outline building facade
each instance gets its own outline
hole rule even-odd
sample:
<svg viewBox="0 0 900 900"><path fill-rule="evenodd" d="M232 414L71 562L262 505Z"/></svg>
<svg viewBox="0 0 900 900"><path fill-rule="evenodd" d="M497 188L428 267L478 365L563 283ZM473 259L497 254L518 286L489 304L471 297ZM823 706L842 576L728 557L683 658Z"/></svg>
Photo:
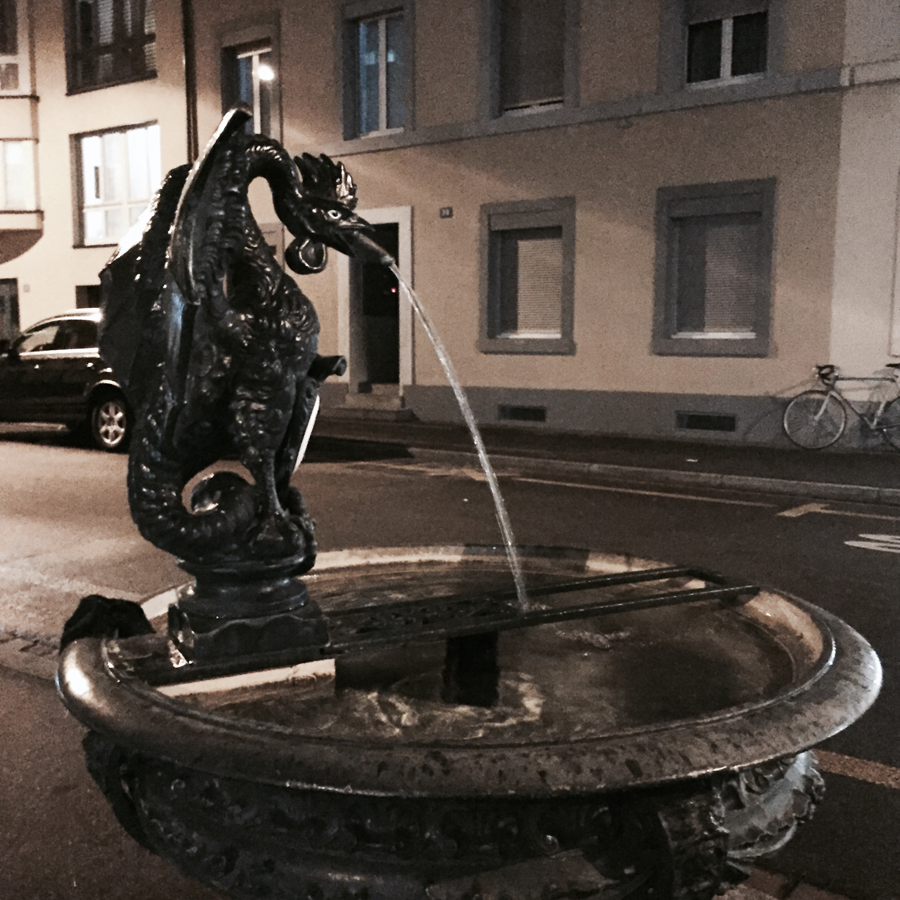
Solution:
<svg viewBox="0 0 900 900"><path fill-rule="evenodd" d="M62 0L36 8L38 0L0 0L0 109L0 185L0 297L17 296L21 324L96 298L97 273L163 171L184 161L214 130L223 110L238 99L252 105L256 129L280 139L292 153L326 153L345 162L359 186L361 214L371 221L436 322L480 421L565 431L716 438L753 443L779 443L783 401L808 384L815 363L832 362L853 373L868 374L900 354L900 285L897 278L900 165L900 11L890 0L464 0L449 5L434 0L259 0L250 12L239 0ZM345 354L349 372L323 392L330 408L389 414L408 410L426 421L459 419L435 353L390 278L335 255L325 273L301 279L322 320L321 352ZM283 233L262 187L254 186L254 209L272 246L283 248Z"/></svg>

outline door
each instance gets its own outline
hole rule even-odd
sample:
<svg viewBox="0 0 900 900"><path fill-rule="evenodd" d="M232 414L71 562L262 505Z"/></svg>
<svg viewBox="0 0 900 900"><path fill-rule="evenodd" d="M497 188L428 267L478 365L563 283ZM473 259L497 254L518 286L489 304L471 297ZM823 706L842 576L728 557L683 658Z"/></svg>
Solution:
<svg viewBox="0 0 900 900"><path fill-rule="evenodd" d="M59 323L53 322L30 328L13 343L12 352L4 354L0 362L0 414L5 419L16 421L32 421L42 419L46 410L50 388L45 367L46 362L51 358L52 348L59 330Z"/></svg>
<svg viewBox="0 0 900 900"><path fill-rule="evenodd" d="M86 414L85 400L88 386L95 381L97 368L102 366L98 349L98 323L90 319L70 319L59 322L59 328L50 351L46 353L41 365L42 381L42 415L54 421L76 421Z"/></svg>
<svg viewBox="0 0 900 900"><path fill-rule="evenodd" d="M19 332L19 316L17 279L0 279L0 351L7 349Z"/></svg>

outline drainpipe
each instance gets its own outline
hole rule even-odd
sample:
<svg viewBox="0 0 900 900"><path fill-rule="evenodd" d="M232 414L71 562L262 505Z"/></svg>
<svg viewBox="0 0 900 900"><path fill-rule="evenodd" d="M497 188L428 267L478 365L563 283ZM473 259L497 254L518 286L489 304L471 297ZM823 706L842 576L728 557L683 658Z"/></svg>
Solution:
<svg viewBox="0 0 900 900"><path fill-rule="evenodd" d="M193 7L192 0L182 0L181 6L182 10L183 56L185 82L186 126L187 156L189 162L195 161L199 156L198 128L197 89L195 39Z"/></svg>

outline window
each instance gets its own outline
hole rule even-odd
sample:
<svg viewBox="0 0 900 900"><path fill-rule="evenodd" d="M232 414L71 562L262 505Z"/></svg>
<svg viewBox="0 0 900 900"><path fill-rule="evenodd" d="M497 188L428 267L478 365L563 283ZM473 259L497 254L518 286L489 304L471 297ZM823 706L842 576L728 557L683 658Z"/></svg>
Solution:
<svg viewBox="0 0 900 900"><path fill-rule="evenodd" d="M35 193L34 160L34 141L0 140L0 211L31 211L37 208Z"/></svg>
<svg viewBox="0 0 900 900"><path fill-rule="evenodd" d="M356 34L358 135L402 129L406 120L405 99L404 52L403 16L401 12L356 22Z"/></svg>
<svg viewBox="0 0 900 900"><path fill-rule="evenodd" d="M276 77L276 67L271 42L266 42L226 48L223 52L223 112L240 102L245 104L253 111L253 121L246 124L248 132L273 136L273 114Z"/></svg>
<svg viewBox="0 0 900 900"><path fill-rule="evenodd" d="M561 105L564 98L566 11L566 0L499 0L500 107L502 112L509 112L547 105Z"/></svg>
<svg viewBox="0 0 900 900"><path fill-rule="evenodd" d="M18 52L17 13L16 0L0 0L0 56L15 56ZM0 60L0 92L18 92L20 87L19 70L19 61Z"/></svg>
<svg viewBox="0 0 900 900"><path fill-rule="evenodd" d="M768 46L768 4L759 0L696 0L687 4L686 67L686 82L690 84L729 81L763 73L767 68Z"/></svg>
<svg viewBox="0 0 900 900"><path fill-rule="evenodd" d="M46 352L54 349L54 343L59 332L60 326L57 322L26 331L15 343L15 348L19 353Z"/></svg>
<svg viewBox="0 0 900 900"><path fill-rule="evenodd" d="M574 281L574 200L563 200L484 206L482 214L486 251L485 301L480 348L485 352L551 353L574 353L572 334L572 304Z"/></svg>
<svg viewBox="0 0 900 900"><path fill-rule="evenodd" d="M411 50L412 6L409 0L347 0L344 4L344 85L345 139L396 132L409 127L411 116Z"/></svg>
<svg viewBox="0 0 900 900"><path fill-rule="evenodd" d="M94 350L98 344L98 326L96 322L85 320L58 320L28 330L17 339L14 346L19 353L30 353L79 350Z"/></svg>
<svg viewBox="0 0 900 900"><path fill-rule="evenodd" d="M484 26L485 50L490 56L490 65L484 66L485 78L484 87L487 104L486 113L490 116L526 114L577 103L579 26L579 0L483 0L485 13Z"/></svg>
<svg viewBox="0 0 900 900"><path fill-rule="evenodd" d="M71 93L156 76L155 28L155 0L68 0L68 86Z"/></svg>
<svg viewBox="0 0 900 900"><path fill-rule="evenodd" d="M657 200L657 265L654 352L661 354L708 356L765 356L768 350L773 232L774 181L754 181L659 190Z"/></svg>
<svg viewBox="0 0 900 900"><path fill-rule="evenodd" d="M80 238L81 245L116 244L137 220L161 182L160 162L159 125L151 124L123 130L80 136L76 139L79 162L81 197Z"/></svg>
<svg viewBox="0 0 900 900"><path fill-rule="evenodd" d="M0 0L0 55L15 55L18 51L16 0Z"/></svg>

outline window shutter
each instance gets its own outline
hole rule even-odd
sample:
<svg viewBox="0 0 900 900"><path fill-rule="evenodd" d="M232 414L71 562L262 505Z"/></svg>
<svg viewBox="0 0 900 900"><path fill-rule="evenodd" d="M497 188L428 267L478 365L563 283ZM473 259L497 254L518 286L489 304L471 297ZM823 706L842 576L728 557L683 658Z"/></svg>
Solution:
<svg viewBox="0 0 900 900"><path fill-rule="evenodd" d="M685 24L690 24L766 11L769 6L768 0L685 0Z"/></svg>
<svg viewBox="0 0 900 900"><path fill-rule="evenodd" d="M501 243L501 296L498 336L561 338L563 258L562 229L557 227L498 232Z"/></svg>
<svg viewBox="0 0 900 900"><path fill-rule="evenodd" d="M676 332L682 334L753 336L755 332L755 317L760 287L760 263L761 217L757 212L676 219L677 261L677 285Z"/></svg>
<svg viewBox="0 0 900 900"><path fill-rule="evenodd" d="M760 217L757 213L721 217L718 221L708 223L706 251L705 332L751 333L755 330L754 314L759 287L759 267Z"/></svg>
<svg viewBox="0 0 900 900"><path fill-rule="evenodd" d="M501 105L504 110L527 107L541 103L562 101L564 94L565 20L565 0L502 0L501 7L500 52L501 82Z"/></svg>

